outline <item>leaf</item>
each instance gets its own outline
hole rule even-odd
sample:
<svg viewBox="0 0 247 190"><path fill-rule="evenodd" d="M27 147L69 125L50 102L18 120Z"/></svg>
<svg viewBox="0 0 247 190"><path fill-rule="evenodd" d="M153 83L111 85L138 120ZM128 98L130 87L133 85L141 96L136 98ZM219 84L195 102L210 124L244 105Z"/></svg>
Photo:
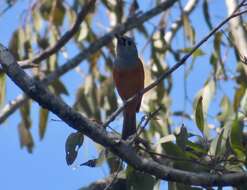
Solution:
<svg viewBox="0 0 247 190"><path fill-rule="evenodd" d="M198 101L201 96L203 98L202 105L203 114L204 116L207 115L209 104L210 106L211 101L213 98L215 94L215 82L212 78L211 80L208 80L204 86L197 94L195 99L193 103L194 110L196 111L196 109L198 102ZM205 137L209 138L209 129L207 125L205 123L204 126L203 133ZM203 122L206 123L206 121Z"/></svg>
<svg viewBox="0 0 247 190"><path fill-rule="evenodd" d="M65 14L65 8L63 4L62 5L62 1L56 1L56 6L52 13L52 20L53 24L57 26L61 26L63 23L64 18Z"/></svg>
<svg viewBox="0 0 247 190"><path fill-rule="evenodd" d="M93 113L91 109L91 108L87 99L87 95L85 94L85 90L84 86L83 86L79 88L77 92L75 104L73 106L77 111L81 111L85 112L86 115L90 117L94 116L93 115Z"/></svg>
<svg viewBox="0 0 247 190"><path fill-rule="evenodd" d="M202 144L197 143L189 141L186 142L186 147L191 148L189 149L193 150L193 152L197 153L195 154L199 154L206 155L207 154L207 150L204 148Z"/></svg>
<svg viewBox="0 0 247 190"><path fill-rule="evenodd" d="M44 108L40 108L39 113L39 134L40 140L42 140L44 136L46 130L48 118L49 111L48 110Z"/></svg>
<svg viewBox="0 0 247 190"><path fill-rule="evenodd" d="M74 132L76 133L71 133L68 137L65 144L66 159L67 165L72 165L75 160L77 156L79 148L82 146L84 140L84 136L83 134L79 132Z"/></svg>
<svg viewBox="0 0 247 190"><path fill-rule="evenodd" d="M222 144L223 134L224 130L221 130L220 134L215 138L214 139L211 143L210 145L209 154L211 156L223 156L224 151L223 153L222 149L223 151L222 146L223 148Z"/></svg>
<svg viewBox="0 0 247 190"><path fill-rule="evenodd" d="M195 50L192 55L193 58L199 57L205 55L205 52L202 52L204 51L199 48ZM192 48L184 48L180 50L181 52L186 53L190 53L192 50Z"/></svg>
<svg viewBox="0 0 247 190"><path fill-rule="evenodd" d="M180 169L192 171L193 170L192 163L192 162L185 161L188 159L186 152L185 152L177 145L171 142L167 142L162 145L162 147L166 155L168 155L173 157L175 158L170 160L173 164L174 167ZM164 159L165 161L165 156Z"/></svg>
<svg viewBox="0 0 247 190"><path fill-rule="evenodd" d="M31 126L30 109L31 102L30 100L26 102L20 107L21 121L18 126L19 128L19 133L21 149L24 146L26 146L29 153L32 153L32 151L34 144L32 136L30 130Z"/></svg>
<svg viewBox="0 0 247 190"><path fill-rule="evenodd" d="M83 22L80 26L80 28L78 32L75 36L77 41L80 42L82 42L87 36L89 32L89 30L87 24L86 24Z"/></svg>
<svg viewBox="0 0 247 190"><path fill-rule="evenodd" d="M183 14L183 18L182 16L183 20L184 30L187 38L191 43L192 44L196 43L195 42L195 32L190 22L187 14Z"/></svg>
<svg viewBox="0 0 247 190"><path fill-rule="evenodd" d="M195 114L195 118L197 126L202 133L203 135L204 133L204 119L203 110L203 106L202 102L203 98L201 97L200 97L197 103Z"/></svg>
<svg viewBox="0 0 247 190"><path fill-rule="evenodd" d="M57 95L66 94L64 95L69 95L69 94L64 84L59 80L54 80L56 81L52 82L52 84L51 84L54 90L54 93Z"/></svg>
<svg viewBox="0 0 247 190"><path fill-rule="evenodd" d="M129 166L127 168L126 179L127 177L127 189L139 190L148 190L153 189L156 182L155 178L152 176L146 173L141 172L136 170Z"/></svg>
<svg viewBox="0 0 247 190"><path fill-rule="evenodd" d="M33 23L34 29L38 32L41 30L42 26L42 19L40 13L40 12L35 9L34 10L33 12L32 10Z"/></svg>
<svg viewBox="0 0 247 190"><path fill-rule="evenodd" d="M19 124L18 129L19 127L19 135L21 148L25 147L23 146L27 147L28 152L31 153L32 153L33 148L34 144L32 136L30 131L29 128L26 127L24 122L23 121Z"/></svg>
<svg viewBox="0 0 247 190"><path fill-rule="evenodd" d="M229 98L227 96L223 96L223 97L220 104L221 108L221 113L217 116L218 120L224 122L230 119L231 119L231 115L233 115L231 107L231 104Z"/></svg>
<svg viewBox="0 0 247 190"><path fill-rule="evenodd" d="M3 103L4 103L6 91L6 75L2 72L0 72L0 108Z"/></svg>
<svg viewBox="0 0 247 190"><path fill-rule="evenodd" d="M222 37L222 33L220 32L216 32L215 34L214 43L214 47L219 56L220 56L220 48Z"/></svg>
<svg viewBox="0 0 247 190"><path fill-rule="evenodd" d="M240 109L243 114L244 112L246 116L247 114L247 90L245 90L245 92L241 100L240 105Z"/></svg>
<svg viewBox="0 0 247 190"><path fill-rule="evenodd" d="M237 112L238 109L242 98L244 95L246 90L246 86L245 88L242 84L235 92L234 98L233 109L234 107L234 112Z"/></svg>
<svg viewBox="0 0 247 190"><path fill-rule="evenodd" d="M22 121L20 122L28 129L32 128L31 127L31 121L32 121L30 117L30 109L31 101L29 100L20 107L20 112Z"/></svg>
<svg viewBox="0 0 247 190"><path fill-rule="evenodd" d="M161 144L173 141L177 140L176 139L175 135L171 134L169 135L167 135L161 138L156 142L158 143L155 143L155 146L157 146Z"/></svg>
<svg viewBox="0 0 247 190"><path fill-rule="evenodd" d="M204 0L203 3L203 12L206 23L209 28L209 30L212 30L213 27L212 26L211 19L210 18L208 4L208 0Z"/></svg>
<svg viewBox="0 0 247 190"><path fill-rule="evenodd" d="M242 122L239 121L237 117L236 117L234 121L232 123L232 127L231 131L230 140L231 146L234 152L237 156L239 160L245 161L246 157L245 154L245 150L243 146L243 126Z"/></svg>
<svg viewBox="0 0 247 190"><path fill-rule="evenodd" d="M176 142L179 147L184 151L186 147L186 143L188 140L188 133L186 127L184 127L184 125L180 128L180 132L177 134L176 135Z"/></svg>

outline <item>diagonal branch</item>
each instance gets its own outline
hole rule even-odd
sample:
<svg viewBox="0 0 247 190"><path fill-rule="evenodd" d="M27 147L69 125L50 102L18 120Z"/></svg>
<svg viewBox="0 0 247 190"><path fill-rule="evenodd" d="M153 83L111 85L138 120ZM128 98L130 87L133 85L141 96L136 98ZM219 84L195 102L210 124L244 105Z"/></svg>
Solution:
<svg viewBox="0 0 247 190"><path fill-rule="evenodd" d="M53 72L50 74L44 79L47 84L51 84L50 83L77 66L84 60L86 59L101 48L111 42L112 38L117 34L125 33L126 32L142 24L146 21L150 19L164 11L170 8L177 0L167 0L139 16L129 18L127 21L117 26L110 32L106 34L102 37L98 39L98 40L83 51L78 54L70 60L68 61L63 65L59 67ZM21 94L22 98L14 100L15 104L9 105L10 104L5 105L1 112L0 113L0 123L2 123L24 103L28 98L27 96ZM16 104L20 104L18 106L14 105ZM8 109L5 108L7 107Z"/></svg>
<svg viewBox="0 0 247 190"><path fill-rule="evenodd" d="M222 175L190 172L172 168L160 164L152 159L141 156L135 151L135 149L126 142L111 134L106 132L106 130L74 110L59 98L50 93L42 82L37 81L26 74L17 63L11 53L0 44L0 63L7 74L27 95L39 103L43 107L51 111L71 127L78 131L79 131L86 135L94 141L109 149L118 156L136 169L150 174L155 176L158 178L166 180L180 182L180 183L203 186L214 186L237 185L246 182L247 178L247 173L243 172L226 174Z"/></svg>

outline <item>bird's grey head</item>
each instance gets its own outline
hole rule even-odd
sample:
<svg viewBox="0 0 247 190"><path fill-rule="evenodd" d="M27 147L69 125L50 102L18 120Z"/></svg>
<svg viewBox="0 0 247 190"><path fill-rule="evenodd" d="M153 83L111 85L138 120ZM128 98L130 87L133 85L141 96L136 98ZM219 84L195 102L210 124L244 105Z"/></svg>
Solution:
<svg viewBox="0 0 247 190"><path fill-rule="evenodd" d="M121 35L116 35L117 41L117 49L116 47L117 53L117 57L120 58L130 59L134 59L138 58L138 53L136 45L133 39L127 36Z"/></svg>

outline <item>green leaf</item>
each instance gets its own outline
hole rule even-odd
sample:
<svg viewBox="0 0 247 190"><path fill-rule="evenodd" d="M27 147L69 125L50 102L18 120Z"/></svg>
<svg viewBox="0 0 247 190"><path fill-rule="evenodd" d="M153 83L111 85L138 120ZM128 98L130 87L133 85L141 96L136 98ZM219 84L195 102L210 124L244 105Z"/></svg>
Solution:
<svg viewBox="0 0 247 190"><path fill-rule="evenodd" d="M40 108L39 113L39 136L42 141L43 138L46 130L47 124L49 111L48 110L44 108Z"/></svg>
<svg viewBox="0 0 247 190"><path fill-rule="evenodd" d="M207 150L202 146L204 145L201 145L201 144L189 141L186 142L186 147L191 148L189 149L193 150L193 152L197 153L195 154L199 154L206 155L207 154Z"/></svg>
<svg viewBox="0 0 247 190"><path fill-rule="evenodd" d="M69 94L64 84L59 80L56 80L51 84L54 90L54 93L57 95L66 94L64 95L69 95Z"/></svg>
<svg viewBox="0 0 247 190"><path fill-rule="evenodd" d="M79 132L74 132L76 133L71 133L68 137L65 144L66 159L67 165L72 165L75 160L77 156L79 148L81 147L84 141L84 136L83 134Z"/></svg>
<svg viewBox="0 0 247 190"><path fill-rule="evenodd" d="M1 73L0 74L0 106L4 103L6 91L6 76L3 72Z"/></svg>
<svg viewBox="0 0 247 190"><path fill-rule="evenodd" d="M42 19L40 13L40 12L35 9L34 10L33 12L32 10L33 24L34 28L37 32L41 30L42 26Z"/></svg>
<svg viewBox="0 0 247 190"><path fill-rule="evenodd" d="M160 138L155 144L155 146L159 146L158 145L170 142L177 140L176 139L175 135L171 134L170 135L166 135L166 136Z"/></svg>
<svg viewBox="0 0 247 190"><path fill-rule="evenodd" d="M55 24L53 25L60 26L64 23L63 22L65 14L65 8L63 4L62 5L62 1L57 1L56 4L56 6L52 13L52 22Z"/></svg>
<svg viewBox="0 0 247 190"><path fill-rule="evenodd" d="M211 19L210 18L208 4L208 0L204 0L203 3L203 12L206 23L209 28L209 30L212 30L213 27L212 26Z"/></svg>
<svg viewBox="0 0 247 190"><path fill-rule="evenodd" d="M27 127L23 121L19 124L18 129L19 127L19 135L21 148L23 148L25 146L30 154L31 153L32 153L33 148L34 144L34 142L30 131L28 127L27 129Z"/></svg>
<svg viewBox="0 0 247 190"><path fill-rule="evenodd" d="M246 86L245 88L242 84L235 92L234 98L233 109L234 107L234 112L237 112L241 101L243 96L244 96L246 90Z"/></svg>
<svg viewBox="0 0 247 190"><path fill-rule="evenodd" d="M224 122L230 119L231 119L231 115L233 115L230 101L228 97L227 96L223 96L223 97L220 104L221 108L221 113L217 116L218 120Z"/></svg>
<svg viewBox="0 0 247 190"><path fill-rule="evenodd" d="M204 119L203 110L203 106L202 102L203 98L201 97L200 97L197 103L195 114L195 118L197 126L202 133L203 135L204 133Z"/></svg>
<svg viewBox="0 0 247 190"><path fill-rule="evenodd" d="M214 47L220 57L220 48L222 36L222 33L220 32L216 32L215 34L214 43Z"/></svg>
<svg viewBox="0 0 247 190"><path fill-rule="evenodd" d="M194 29L191 24L190 22L187 14L183 14L183 23L185 32L187 39L192 43L190 44L194 44L195 42L195 33Z"/></svg>
<svg viewBox="0 0 247 190"><path fill-rule="evenodd" d="M220 134L216 136L218 137L214 138L210 145L209 154L209 155L214 156L223 156L223 152L224 154L222 147L225 147L222 144L223 134L224 130L221 130Z"/></svg>
<svg viewBox="0 0 247 190"><path fill-rule="evenodd" d="M246 157L245 152L245 150L243 146L243 123L240 121L239 121L237 117L236 117L234 121L232 122L232 126L230 140L231 146L234 152L237 156L239 160L245 161Z"/></svg>
<svg viewBox="0 0 247 190"><path fill-rule="evenodd" d="M127 174L127 189L139 190L148 190L153 189L156 182L155 178L152 176L146 173L141 172L134 169L129 166L128 165L126 176Z"/></svg>
<svg viewBox="0 0 247 190"><path fill-rule="evenodd" d="M209 104L210 106L211 101L213 98L215 94L215 82L212 78L211 80L208 80L204 86L197 94L195 99L193 103L194 110L195 110L194 112L196 112L196 108L197 108L199 99L202 97L203 98L202 105L203 114L204 116L207 115ZM209 138L209 128L206 123L206 120L204 120L203 133L205 137ZM195 114L194 114L195 116L197 115ZM201 130L200 127L199 129ZM196 117L195 118L196 120Z"/></svg>
<svg viewBox="0 0 247 190"><path fill-rule="evenodd" d="M83 111L87 116L92 117L93 113L90 106L88 101L87 96L85 93L85 87L83 86L79 88L77 92L75 104L72 106L78 111Z"/></svg>
<svg viewBox="0 0 247 190"><path fill-rule="evenodd" d="M195 49L197 50L193 52L192 57L194 58L199 57L205 55L205 53L199 48L197 49ZM180 51L184 53L188 53L192 51L191 50L194 48L184 48L180 50Z"/></svg>
<svg viewBox="0 0 247 190"><path fill-rule="evenodd" d="M188 133L186 127L182 126L180 129L180 130L179 134L174 135L176 136L176 142L179 147L184 151L186 148L186 143L188 140Z"/></svg>

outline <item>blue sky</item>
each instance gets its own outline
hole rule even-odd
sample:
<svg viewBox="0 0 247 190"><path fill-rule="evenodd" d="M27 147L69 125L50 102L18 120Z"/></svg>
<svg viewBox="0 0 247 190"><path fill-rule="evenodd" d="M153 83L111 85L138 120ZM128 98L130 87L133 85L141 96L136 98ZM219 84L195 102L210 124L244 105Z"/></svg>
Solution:
<svg viewBox="0 0 247 190"><path fill-rule="evenodd" d="M83 167L74 170L66 165L65 158L64 144L67 137L73 130L67 126L62 122L50 120L56 119L56 115L50 114L47 132L43 141L39 141L38 130L38 105L35 103L32 109L33 127L31 130L35 141L35 146L33 154L29 154L25 149L20 149L17 126L20 120L18 111L8 119L4 124L0 126L0 151L1 159L0 166L1 170L0 175L1 182L0 189L10 190L15 189L77 189L84 186L97 179L107 176L107 167L103 166L95 169ZM21 0L3 16L0 19L0 43L7 46L13 31L20 23L19 15L26 7L29 1L25 0ZM193 99L197 92L203 85L207 78L210 68L207 57L209 54L196 61L192 75L187 81L188 85L189 96ZM172 92L174 98L172 106L173 110L183 110L183 68L180 68L172 75L176 85ZM72 71L61 78L65 82L66 86L70 93L71 97L64 97L66 102L72 106L76 91L82 80L76 72ZM201 8L197 8L190 18L192 19L196 32L196 42L207 34L208 30L204 22ZM213 18L213 24L215 25L224 18L226 12L223 0L212 0L210 7ZM96 153L93 142L87 139L78 156L77 165L87 160L95 157ZM21 91L8 79L6 103L16 97ZM219 106L220 97L222 96L222 92L217 92L214 102L209 111L214 114L217 106ZM222 84L224 93L232 95L233 83ZM180 37L175 40L173 45L176 44L173 48L183 47L183 33L180 31ZM212 38L201 48L207 53L213 48ZM136 40L138 45L138 49L142 49L143 45L142 39L136 32ZM178 119L174 122L174 126L178 126L185 121ZM141 4L142 10L147 10L149 4ZM119 125L122 119L119 119L111 125ZM190 111L193 110L189 104L186 109ZM170 59L168 63L175 64L174 60ZM188 125L189 129L195 130L195 127ZM176 19L176 14L173 14L173 19ZM151 22L155 22L154 18ZM150 51L147 47L146 51ZM189 60L186 64L190 64ZM151 27L151 24L146 26ZM145 1L138 1L140 3Z"/></svg>

